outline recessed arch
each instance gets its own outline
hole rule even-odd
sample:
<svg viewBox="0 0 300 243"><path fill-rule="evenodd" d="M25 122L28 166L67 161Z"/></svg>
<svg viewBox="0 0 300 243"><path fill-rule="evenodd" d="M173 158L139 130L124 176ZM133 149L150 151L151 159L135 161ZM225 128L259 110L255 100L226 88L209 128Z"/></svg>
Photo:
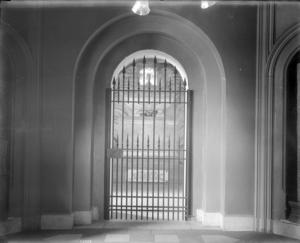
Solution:
<svg viewBox="0 0 300 243"><path fill-rule="evenodd" d="M40 213L39 176L39 165L40 161L38 152L33 155L30 151L38 151L39 142L38 127L39 122L36 118L39 111L38 96L36 73L34 72L33 57L29 47L23 38L14 28L2 21L0 25L0 48L4 48L8 56L11 63L11 68L13 73L11 83L12 88L11 93L12 104L11 121L11 145L12 151L10 152L11 156L12 176L13 183L10 184L9 212L9 216L23 218L19 224L25 229L39 229L39 220L32 221L32 217L34 217ZM32 125L36 129L30 129Z"/></svg>
<svg viewBox="0 0 300 243"><path fill-rule="evenodd" d="M122 62L118 65L113 74L113 77L116 77L118 73L120 73L123 67L129 65L132 61L134 59L141 59L144 57L146 58L151 57L149 58L154 57L154 56L158 58L168 60L166 61L176 67L181 76L183 80L186 80L187 84L187 88L188 86L188 78L186 72L182 66L177 59L176 59L172 56L164 52L156 50L150 49L146 49L148 50L140 50L133 53L124 58Z"/></svg>
<svg viewBox="0 0 300 243"><path fill-rule="evenodd" d="M267 212L268 218L275 220L285 219L285 198L284 183L285 151L285 102L287 75L287 68L292 58L300 49L299 43L300 37L300 25L298 24L293 26L285 32L275 44L267 62L266 77L269 91L267 96L264 98L268 108L267 118L268 124L267 130L269 133L267 141L265 145L268 155L269 153L266 170L264 176L266 183L264 188L267 188L266 193Z"/></svg>
<svg viewBox="0 0 300 243"><path fill-rule="evenodd" d="M98 205L102 205L101 197L96 195L96 189L82 191L84 183L86 188L91 188L97 178L93 177L91 181L83 181L83 178L90 178L92 166L95 172L95 166L102 167L105 153L104 144L98 136L105 134L105 129L96 126L105 121L95 111L105 112L105 107L99 104L104 101L105 94L104 87L109 87L112 75L115 68L122 59L134 52L143 49L153 49L164 52L176 58L183 66L189 78L189 88L194 89L197 94L196 101L199 105L195 111L195 118L202 122L198 137L194 139L196 144L203 144L198 148L194 148L193 156L195 160L207 161L205 163L199 162L196 166L200 175L205 170L213 170L211 165L215 163L219 165L220 179L214 189L208 192L207 188L210 178L194 176L194 180L198 179L202 181L201 188L194 188L195 191L200 190L202 195L197 195L197 207L209 211L223 211L224 207L225 151L225 112L226 94L225 73L220 55L212 42L205 33L192 23L185 19L174 14L162 11L157 12L153 11L150 15L141 18L133 15L126 15L117 18L100 28L92 35L84 46L77 60L74 71L74 85L75 89L74 106L74 176L73 199L73 211L89 210L96 200ZM212 198L218 199L210 201L209 197L202 196L210 193L216 193ZM180 57L180 53L188 57L189 61L185 61ZM137 43L132 41L138 41L139 49L130 43ZM87 166L82 161L94 161ZM127 47L127 51L118 47L120 46ZM122 55L116 51L121 50ZM213 131L212 136L207 136ZM81 198L86 198L85 203Z"/></svg>

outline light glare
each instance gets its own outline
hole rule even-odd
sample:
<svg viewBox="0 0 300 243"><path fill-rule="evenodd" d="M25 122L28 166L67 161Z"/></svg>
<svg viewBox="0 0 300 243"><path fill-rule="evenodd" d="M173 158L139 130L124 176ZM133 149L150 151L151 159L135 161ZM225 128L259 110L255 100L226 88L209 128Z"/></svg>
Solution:
<svg viewBox="0 0 300 243"><path fill-rule="evenodd" d="M136 1L132 8L132 11L136 14L141 16L148 15L150 13L149 2L147 1Z"/></svg>
<svg viewBox="0 0 300 243"><path fill-rule="evenodd" d="M217 2L215 1L201 1L201 7L202 9L206 9L212 6Z"/></svg>

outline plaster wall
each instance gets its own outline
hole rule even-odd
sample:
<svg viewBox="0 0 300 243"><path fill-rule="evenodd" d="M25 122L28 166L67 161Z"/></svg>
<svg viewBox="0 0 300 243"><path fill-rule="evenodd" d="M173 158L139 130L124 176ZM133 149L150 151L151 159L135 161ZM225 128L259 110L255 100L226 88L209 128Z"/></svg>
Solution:
<svg viewBox="0 0 300 243"><path fill-rule="evenodd" d="M32 8L5 8L3 16L4 21L14 28L25 40L32 53L37 53L39 59L34 65L34 70L39 74L38 79L40 83L38 91L40 98L39 102L40 142L37 149L40 154L38 174L39 172L41 200L35 207L39 208L41 214L68 214L75 210L89 210L94 203L99 206L103 205L103 194L97 193L98 187L91 188L91 184L99 185L99 191L103 186L104 134L105 130L103 117L105 105L100 101L95 108L96 114L99 118L99 125L96 124L96 134L100 139L94 142L97 153L92 153L91 149L92 140L90 135L83 130L79 131L85 138L79 146L82 150L75 151L81 157L80 180L74 181L73 144L74 140L73 127L74 123L73 118L74 113L73 100L75 87L74 82L75 63L85 43L94 32L109 20L121 14L130 13L130 6L103 6L101 7L74 7ZM209 212L217 212L222 211L226 214L253 215L254 177L254 137L255 77L256 23L256 6L238 6L218 5L204 11L193 5L160 6L160 10L169 11L187 19L204 31L216 47L221 57L225 69L227 102L226 106L226 148L225 181L221 186L221 173L218 153L213 153L216 149L213 145L214 140L210 141L209 151L211 163L207 164L208 173L203 174L201 147L201 134L194 137L193 143L194 154L193 159L196 166L194 172L194 206L198 208L204 207ZM187 50L191 53L181 57L175 50L168 49L166 38L146 35L134 38L139 42L122 43L116 46L116 50L120 50L119 54L111 52L113 59L108 54L104 62L108 69L98 71L98 77L102 76L104 72L106 77L123 58L122 54L129 54L122 48L123 44L131 50L149 47L164 49L176 56L182 62L188 63L187 58L193 58L193 50ZM194 79L195 99L202 100L202 86ZM91 164L88 158L94 158L93 168L95 173L92 178L88 176L91 170ZM202 115L198 107L194 107L195 117L201 120ZM207 122L211 124L218 122L220 118L212 116ZM225 189L224 204L222 207L221 198L222 185ZM102 82L99 97L103 95L104 89L108 85ZM85 192L74 199L75 193L74 189ZM193 71L193 66L185 66L187 73ZM199 127L195 125L195 134L200 133ZM218 134L208 134L208 138L218 136ZM33 148L26 153L34 153L37 151ZM40 22L40 28L33 28ZM93 107L86 107L87 113ZM203 191L208 192L204 199ZM17 147L20 152L25 148ZM40 17L33 17L38 12ZM205 176L205 184L202 183Z"/></svg>
<svg viewBox="0 0 300 243"><path fill-rule="evenodd" d="M274 27L275 41L284 34L285 31L292 26L300 22L300 18L299 14L300 8L300 4L295 2L293 3L279 3L275 6L274 13Z"/></svg>

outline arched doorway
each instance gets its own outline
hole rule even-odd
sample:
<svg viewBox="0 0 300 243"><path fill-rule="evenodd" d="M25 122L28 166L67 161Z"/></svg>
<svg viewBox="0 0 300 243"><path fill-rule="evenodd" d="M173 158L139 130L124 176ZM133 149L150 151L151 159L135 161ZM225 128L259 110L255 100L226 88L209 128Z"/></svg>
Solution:
<svg viewBox="0 0 300 243"><path fill-rule="evenodd" d="M105 199L109 189L105 185L104 181L106 174L106 160L105 137L108 129L104 124L108 124L106 112L105 87L110 88L113 75L118 64L127 56L139 50L159 50L172 56L181 63L188 74L188 87L193 90L193 110L192 125L193 133L191 157L192 162L191 189L193 197L188 206L191 212L191 216L209 224L209 217L215 215L218 219L215 224L221 225L220 212L224 212L225 200L225 151L226 103L226 83L224 70L221 58L213 43L204 32L192 23L182 17L166 12L153 12L144 18L131 15L125 15L112 20L93 34L84 46L77 60L74 71L74 87L75 91L74 102L74 165L72 210L75 216L75 224L89 223L93 219L104 219L108 206ZM206 176L206 174L221 175L217 177ZM86 215L86 221L80 220L82 215Z"/></svg>
<svg viewBox="0 0 300 243"><path fill-rule="evenodd" d="M265 167L260 169L260 181L258 184L262 190L258 196L262 202L258 204L261 209L263 222L262 228L266 230L274 233L283 235L292 234L299 231L299 226L291 223L285 220L287 215L286 208L287 197L286 192L286 164L287 160L286 153L286 138L287 134L286 125L286 118L287 113L286 106L288 67L292 59L299 50L299 42L300 26L297 24L289 29L278 39L273 48L273 50L269 56L266 69L266 79L264 84L269 90L262 95L262 104L265 104L263 109L265 115L262 121L265 122L264 129L262 131L262 136L266 140L261 145L265 161Z"/></svg>
<svg viewBox="0 0 300 243"><path fill-rule="evenodd" d="M188 89L186 74L179 62L164 53L152 50L145 50L136 52L123 60L119 65L114 73L111 86L108 90L107 101L110 106L110 118L107 157L107 181L108 187L106 217L112 219L118 219L137 220L141 219L164 220L185 220L188 214L188 203L190 199L189 184L190 171L189 160L189 122L191 99L191 93Z"/></svg>
<svg viewBox="0 0 300 243"><path fill-rule="evenodd" d="M286 206L287 206L286 213L286 218L293 222L300 223L300 218L299 214L300 206L300 163L300 150L299 152L300 132L299 120L300 118L300 86L299 88L300 80L300 52L298 51L291 60L287 68L287 75L285 105L286 114L285 117L285 129L286 133L285 138L285 180Z"/></svg>

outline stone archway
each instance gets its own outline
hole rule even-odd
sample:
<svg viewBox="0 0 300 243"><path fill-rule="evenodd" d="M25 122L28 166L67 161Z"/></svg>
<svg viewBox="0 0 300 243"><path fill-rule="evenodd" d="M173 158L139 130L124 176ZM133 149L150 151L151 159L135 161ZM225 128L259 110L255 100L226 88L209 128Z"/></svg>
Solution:
<svg viewBox="0 0 300 243"><path fill-rule="evenodd" d="M9 189L9 217L19 219L15 222L9 223L7 229L9 232L11 225L17 231L21 229L21 224L24 229L38 229L40 226L40 204L39 162L39 145L39 120L38 116L40 109L38 100L39 96L38 83L33 65L33 58L28 46L24 39L10 26L2 22L0 26L0 48L4 48L10 64L11 91L10 95L11 103L10 126L11 130L10 139L10 179L12 182Z"/></svg>
<svg viewBox="0 0 300 243"><path fill-rule="evenodd" d="M285 32L277 42L274 47L268 61L266 76L268 88L268 92L264 99L264 101L268 108L267 117L266 116L267 126L266 131L268 135L264 149L268 154L266 166L266 170L263 174L264 181L264 185L266 198L264 202L267 210L266 215L266 219L270 224L270 228L265 230L270 230L276 233L285 235L286 234L294 235L299 229L294 225L284 223L281 220L285 218L285 184L284 180L285 176L283 172L285 167L285 130L284 126L285 122L285 102L287 75L287 68L292 58L300 49L299 43L300 35L300 25L295 25Z"/></svg>
<svg viewBox="0 0 300 243"><path fill-rule="evenodd" d="M77 61L74 73L75 90L74 131L74 172L73 209L75 217L75 223L79 224L92 222L91 207L99 208L100 218L103 218L104 203L103 198L105 188L102 181L104 174L105 142L103 138L105 134L105 87L109 87L111 77L116 66L125 56L142 49L154 49L168 53L180 61L187 72L191 89L195 90L195 103L193 123L197 124L195 131L197 135L193 140L193 150L192 154L194 170L193 184L202 185L193 189L193 215L200 211L200 216L206 215L202 212L222 212L224 207L225 188L225 155L224 131L225 123L225 78L223 65L217 50L204 32L190 22L183 18L167 12L153 12L148 16L141 18L131 15L124 15L112 20L93 34L83 48ZM220 179L206 177L206 173L220 173ZM211 191L207 190L209 184Z"/></svg>

